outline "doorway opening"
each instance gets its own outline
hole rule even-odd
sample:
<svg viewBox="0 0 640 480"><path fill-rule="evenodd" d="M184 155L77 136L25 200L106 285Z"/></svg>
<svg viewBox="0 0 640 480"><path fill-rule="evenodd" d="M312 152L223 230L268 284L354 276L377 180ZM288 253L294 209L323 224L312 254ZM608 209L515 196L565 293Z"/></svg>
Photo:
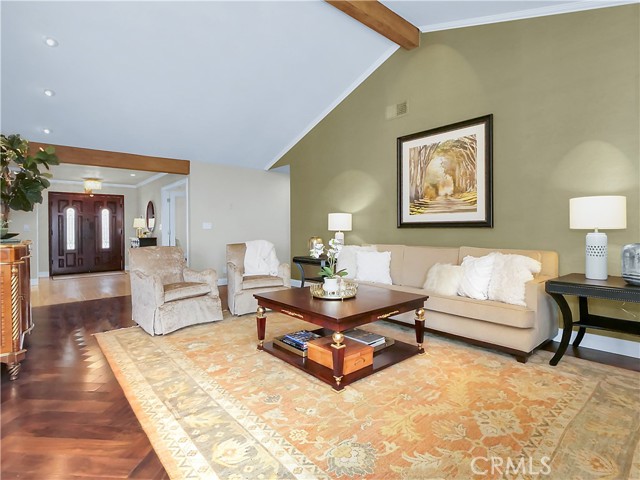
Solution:
<svg viewBox="0 0 640 480"><path fill-rule="evenodd" d="M188 205L188 179L186 178L165 186L161 190L161 199L162 207L161 220L162 246L177 246L183 250L188 265L189 259L189 221L188 214L189 210Z"/></svg>

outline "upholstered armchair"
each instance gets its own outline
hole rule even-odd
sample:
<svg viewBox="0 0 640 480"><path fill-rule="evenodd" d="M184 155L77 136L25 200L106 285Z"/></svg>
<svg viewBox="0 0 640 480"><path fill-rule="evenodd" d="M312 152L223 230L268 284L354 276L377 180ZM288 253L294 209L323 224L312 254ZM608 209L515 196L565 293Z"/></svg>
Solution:
<svg viewBox="0 0 640 480"><path fill-rule="evenodd" d="M217 275L214 269L210 269L199 272L187 268L183 252L179 247L146 247L129 249L130 276L133 320L151 335L166 334L187 326L219 320L223 318L217 283Z"/></svg>
<svg viewBox="0 0 640 480"><path fill-rule="evenodd" d="M227 286L229 311L234 315L242 315L257 311L257 301L253 295L259 293L290 288L291 280L289 264L279 262L275 256L275 249L271 253L272 263L271 272L260 274L245 274L245 256L247 252L247 243L239 243L235 244L228 244L226 252L228 285ZM262 241L266 245L274 246L268 242Z"/></svg>

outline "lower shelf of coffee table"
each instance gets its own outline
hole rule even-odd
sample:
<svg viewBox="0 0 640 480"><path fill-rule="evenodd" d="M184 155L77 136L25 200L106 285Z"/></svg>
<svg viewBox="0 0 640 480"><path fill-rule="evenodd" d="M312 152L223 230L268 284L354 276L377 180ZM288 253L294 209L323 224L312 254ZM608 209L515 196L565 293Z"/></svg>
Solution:
<svg viewBox="0 0 640 480"><path fill-rule="evenodd" d="M418 348L416 344L412 345L396 340L395 343L377 352L374 352L373 359L373 365L366 367L344 376L339 386L336 385L332 369L285 350L270 342L265 342L263 350L272 355L324 382L339 390L352 383L384 369L418 354ZM323 336L332 335L332 331L325 329L319 329L313 331Z"/></svg>

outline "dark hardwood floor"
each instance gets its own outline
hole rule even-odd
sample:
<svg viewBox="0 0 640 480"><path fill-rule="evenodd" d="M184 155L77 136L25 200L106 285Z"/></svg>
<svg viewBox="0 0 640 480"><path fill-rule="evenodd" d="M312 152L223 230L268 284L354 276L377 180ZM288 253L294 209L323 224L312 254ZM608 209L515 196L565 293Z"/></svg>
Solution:
<svg viewBox="0 0 640 480"><path fill-rule="evenodd" d="M35 327L25 342L28 352L18 379L10 382L5 366L2 366L1 417L1 479L36 479L41 480L125 478L142 479L164 479L168 477L135 416L92 334L96 332L132 326L130 296L33 308ZM565 354L633 370L640 371L639 360L582 348L570 349ZM545 348L552 351L558 347L556 342ZM221 298L227 298L221 288Z"/></svg>
<svg viewBox="0 0 640 480"><path fill-rule="evenodd" d="M2 369L1 420L1 476L2 480L15 479L133 478L138 479L160 479L169 478L143 431L92 334L133 325L131 318L130 296L33 308L35 327L26 340L27 355L17 380L10 382L4 364Z"/></svg>

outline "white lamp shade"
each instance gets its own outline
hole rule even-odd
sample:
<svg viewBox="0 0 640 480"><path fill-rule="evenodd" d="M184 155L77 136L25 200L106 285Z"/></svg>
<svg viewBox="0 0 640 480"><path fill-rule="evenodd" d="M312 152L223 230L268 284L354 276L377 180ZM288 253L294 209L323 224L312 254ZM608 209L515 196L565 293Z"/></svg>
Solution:
<svg viewBox="0 0 640 480"><path fill-rule="evenodd" d="M328 216L328 231L352 231L352 214L348 213L330 213Z"/></svg>
<svg viewBox="0 0 640 480"><path fill-rule="evenodd" d="M570 229L626 229L626 197L622 196L590 196L570 199Z"/></svg>
<svg viewBox="0 0 640 480"><path fill-rule="evenodd" d="M145 228L146 226L146 222L144 218L140 217L136 217L135 219L134 217L133 228Z"/></svg>

